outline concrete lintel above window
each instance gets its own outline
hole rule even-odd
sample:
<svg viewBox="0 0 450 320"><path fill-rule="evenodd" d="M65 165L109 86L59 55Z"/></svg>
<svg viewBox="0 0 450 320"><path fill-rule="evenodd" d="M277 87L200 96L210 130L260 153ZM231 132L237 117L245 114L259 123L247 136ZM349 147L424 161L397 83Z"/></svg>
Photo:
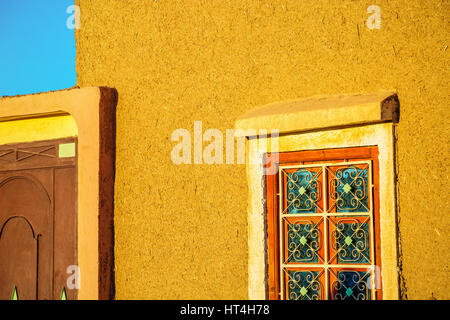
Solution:
<svg viewBox="0 0 450 320"><path fill-rule="evenodd" d="M383 92L372 94L321 96L316 96L305 99L300 99L282 102L271 103L266 105L252 110L239 117L235 124L236 136L240 137L245 136L249 137L260 130L268 130L269 134L272 130L279 130L279 134L286 134L300 132L311 131L387 122L398 122L399 118L399 102L396 94L392 92Z"/></svg>

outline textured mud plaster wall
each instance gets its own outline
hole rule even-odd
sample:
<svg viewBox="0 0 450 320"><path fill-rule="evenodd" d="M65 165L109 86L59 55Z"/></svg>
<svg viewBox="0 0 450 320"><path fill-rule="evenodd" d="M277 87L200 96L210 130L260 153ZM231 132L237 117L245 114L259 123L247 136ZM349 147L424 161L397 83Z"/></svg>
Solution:
<svg viewBox="0 0 450 320"><path fill-rule="evenodd" d="M76 0L81 9L81 29L76 31L78 86L100 85L115 87L119 93L117 117L117 165L115 226L116 238L116 282L117 298L247 298L247 224L246 217L247 185L244 166L233 165L173 165L170 159L170 152L175 143L170 141L171 132L178 128L186 128L193 132L193 120L202 120L204 128L231 129L236 118L251 108L271 102L320 94L363 93L395 89L401 101L401 119L398 129L400 231L402 244L403 296L416 299L449 298L448 281L450 254L447 232L450 228L448 186L448 170L441 168L449 162L449 124L448 109L449 89L449 22L450 2L417 0L379 1L265 1L243 0L174 1ZM367 7L373 3L381 7L381 30L369 30L365 24Z"/></svg>

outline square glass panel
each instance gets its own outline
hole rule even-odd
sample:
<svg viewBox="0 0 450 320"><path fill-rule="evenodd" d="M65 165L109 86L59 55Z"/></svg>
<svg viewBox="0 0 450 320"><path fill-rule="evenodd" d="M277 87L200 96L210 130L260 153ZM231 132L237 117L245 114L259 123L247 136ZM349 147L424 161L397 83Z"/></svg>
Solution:
<svg viewBox="0 0 450 320"><path fill-rule="evenodd" d="M284 210L284 214L304 214L319 213L323 212L323 197L322 193L323 179L323 169L320 167L312 167L310 168L300 168L283 170L283 175L285 187L283 192L285 196Z"/></svg>
<svg viewBox="0 0 450 320"><path fill-rule="evenodd" d="M363 216L363 217L328 217L329 235L329 264L371 264L371 250L370 217Z"/></svg>
<svg viewBox="0 0 450 320"><path fill-rule="evenodd" d="M372 300L372 269L330 269L329 274L329 278L330 300Z"/></svg>
<svg viewBox="0 0 450 320"><path fill-rule="evenodd" d="M370 212L369 176L370 167L369 164L353 164L351 165L331 166L327 167L328 193L328 212L344 213L355 212Z"/></svg>
<svg viewBox="0 0 450 320"><path fill-rule="evenodd" d="M289 300L323 300L325 292L325 274L324 269L317 269L289 269L285 270L285 277L286 299Z"/></svg>
<svg viewBox="0 0 450 320"><path fill-rule="evenodd" d="M309 218L289 218L284 219L285 240L284 253L284 261L286 264L295 263L324 263L324 235L323 218L317 218L313 217Z"/></svg>

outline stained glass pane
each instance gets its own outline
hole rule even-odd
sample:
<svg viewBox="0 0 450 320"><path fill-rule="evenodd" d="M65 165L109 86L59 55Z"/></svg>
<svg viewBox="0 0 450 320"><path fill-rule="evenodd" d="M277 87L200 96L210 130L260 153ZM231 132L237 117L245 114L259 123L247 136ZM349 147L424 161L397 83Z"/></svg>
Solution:
<svg viewBox="0 0 450 320"><path fill-rule="evenodd" d="M324 263L323 253L324 255L323 240L323 218L317 218L303 219L295 218L284 219L286 231L286 233L284 257L285 263Z"/></svg>
<svg viewBox="0 0 450 320"><path fill-rule="evenodd" d="M367 264L371 263L370 244L370 229L369 227L370 217L347 217L343 218L333 217L329 219L329 239L330 246L329 263L345 264Z"/></svg>
<svg viewBox="0 0 450 320"><path fill-rule="evenodd" d="M19 300L18 295L17 287L15 286L14 286L11 298L11 300Z"/></svg>
<svg viewBox="0 0 450 320"><path fill-rule="evenodd" d="M369 172L369 164L363 164L361 165L355 165L331 167L327 167L328 181L328 192L329 206L328 211L341 213L352 212L369 212L369 191L368 186L369 182L368 178Z"/></svg>
<svg viewBox="0 0 450 320"><path fill-rule="evenodd" d="M336 300L371 300L371 286L372 276L371 271L363 270L335 270L330 271L330 279L331 299Z"/></svg>
<svg viewBox="0 0 450 320"><path fill-rule="evenodd" d="M64 286L61 292L60 299L61 300L67 300L67 296L66 291Z"/></svg>
<svg viewBox="0 0 450 320"><path fill-rule="evenodd" d="M322 300L324 297L324 270L286 270L286 298L289 300Z"/></svg>
<svg viewBox="0 0 450 320"><path fill-rule="evenodd" d="M323 205L322 186L323 182L322 177L322 168L300 168L302 169L286 170L285 173L285 180L286 186L285 191L286 200L284 212L288 214L314 213L323 212Z"/></svg>

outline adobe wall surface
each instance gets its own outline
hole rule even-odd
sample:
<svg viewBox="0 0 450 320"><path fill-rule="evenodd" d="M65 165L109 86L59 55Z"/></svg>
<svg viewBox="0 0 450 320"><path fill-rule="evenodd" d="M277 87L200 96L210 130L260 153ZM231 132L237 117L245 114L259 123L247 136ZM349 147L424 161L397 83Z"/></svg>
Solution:
<svg viewBox="0 0 450 320"><path fill-rule="evenodd" d="M284 0L276 3L250 0L228 1L211 0L207 1L76 0L81 9L81 29L76 30L78 86L115 86L119 94L117 113L117 165L115 199L115 224L116 298L121 299L247 299L247 183L244 165L174 165L169 155L175 143L169 139L176 128L186 128L193 134L194 120L203 120L203 128L232 129L236 118L254 107L273 102L322 94L368 93L390 90L398 92L401 112L398 130L399 209L404 296L411 299L450 298L448 288L450 252L447 233L450 227L447 165L449 161L449 68L448 34L450 5L448 1L401 0L395 1L381 0L376 2L331 0L318 1ZM367 6L377 4L381 9L381 30L369 30L365 24Z"/></svg>

